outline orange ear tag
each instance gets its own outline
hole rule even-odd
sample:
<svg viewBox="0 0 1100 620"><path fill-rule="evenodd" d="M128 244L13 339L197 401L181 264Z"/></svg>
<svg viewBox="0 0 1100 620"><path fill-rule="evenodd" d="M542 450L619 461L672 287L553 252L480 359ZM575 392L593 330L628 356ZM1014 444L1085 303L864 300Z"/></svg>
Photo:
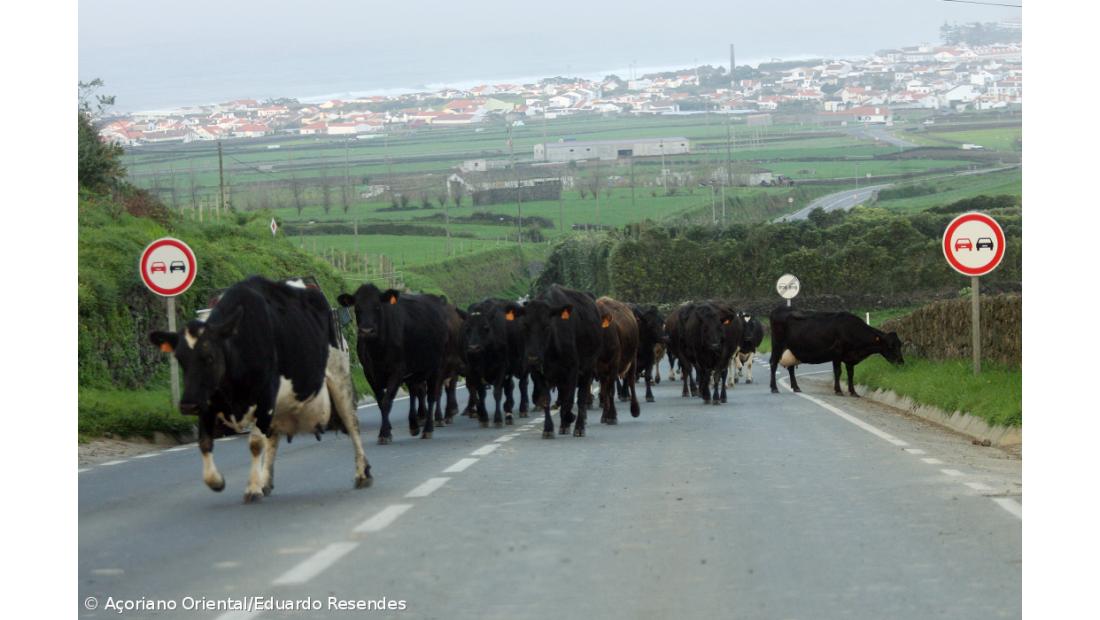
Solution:
<svg viewBox="0 0 1100 620"><path fill-rule="evenodd" d="M570 317L570 311L567 309L563 309L560 316L562 320L568 320Z"/></svg>
<svg viewBox="0 0 1100 620"><path fill-rule="evenodd" d="M731 320L729 319L725 319L724 321L723 319L723 324L726 325L730 324Z"/></svg>
<svg viewBox="0 0 1100 620"><path fill-rule="evenodd" d="M505 315L506 321L514 321L515 316L514 311L510 310L508 311L507 311Z"/></svg>
<svg viewBox="0 0 1100 620"><path fill-rule="evenodd" d="M604 317L601 324L603 328L605 328L609 327L611 321L608 317Z"/></svg>
<svg viewBox="0 0 1100 620"><path fill-rule="evenodd" d="M167 342L163 342L160 346L160 351L169 353L173 352L173 347Z"/></svg>
<svg viewBox="0 0 1100 620"><path fill-rule="evenodd" d="M397 297L395 296L391 296L389 302L390 305L396 305L397 303Z"/></svg>

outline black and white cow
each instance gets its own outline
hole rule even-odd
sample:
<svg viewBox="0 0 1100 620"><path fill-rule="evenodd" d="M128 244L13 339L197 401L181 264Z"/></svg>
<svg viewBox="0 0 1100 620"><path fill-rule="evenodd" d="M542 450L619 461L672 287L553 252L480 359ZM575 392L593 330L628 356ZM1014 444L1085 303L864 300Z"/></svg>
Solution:
<svg viewBox="0 0 1100 620"><path fill-rule="evenodd" d="M215 491L223 490L226 482L215 466L212 454L215 437L229 430L239 432L251 429L249 440L252 462L244 500L249 503L269 494L273 488L275 458L280 435L289 439L300 432L318 435L327 429L344 431L351 437L355 453L354 485L359 488L371 485L370 468L361 444L352 393L348 352L343 349L329 304L318 290L252 277L227 288L205 321L192 320L178 333L155 331L149 334L151 343L176 356L183 371L184 385L179 407L182 414L197 416L204 482Z"/></svg>
<svg viewBox="0 0 1100 620"><path fill-rule="evenodd" d="M871 355L878 353L896 366L903 363L901 340L895 332L885 333L868 325L854 315L844 312L818 312L793 309L787 306L780 306L771 312L771 392L778 393L775 375L779 365L788 369L792 391L801 392L795 378L794 367L800 363L815 363L833 362L835 394L842 394L840 384L841 363L846 367L849 395L858 396L854 388L854 366Z"/></svg>
<svg viewBox="0 0 1100 620"><path fill-rule="evenodd" d="M743 326L743 331L739 349L733 357L734 368L735 372L731 373L727 381L727 387L738 382L740 377L744 376L744 372L747 371L746 384L751 384L753 380L752 367L755 354L764 336L764 328L759 319L749 314L742 314L741 319Z"/></svg>

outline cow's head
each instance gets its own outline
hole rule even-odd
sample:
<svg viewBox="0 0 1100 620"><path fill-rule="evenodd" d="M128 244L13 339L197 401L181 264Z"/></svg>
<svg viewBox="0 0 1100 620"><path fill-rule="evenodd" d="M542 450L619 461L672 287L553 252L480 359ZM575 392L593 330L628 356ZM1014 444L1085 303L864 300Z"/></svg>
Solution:
<svg viewBox="0 0 1100 620"><path fill-rule="evenodd" d="M338 296L338 301L342 306L352 308L355 315L359 337L368 341L376 340L382 337L384 312L388 306L396 305L400 296L400 292L394 289L380 291L375 285L368 283L360 286L353 295L345 293Z"/></svg>
<svg viewBox="0 0 1100 620"><path fill-rule="evenodd" d="M571 345L573 326L577 319L573 315L573 304L551 304L542 300L532 300L523 308L526 363L531 368L542 369L548 351L554 347L561 348L567 340Z"/></svg>
<svg viewBox="0 0 1100 620"><path fill-rule="evenodd" d="M224 412L212 405L225 378L233 356L229 341L237 334L245 309L239 306L225 316L213 315L210 321L191 320L179 333L156 331L149 333L150 341L164 351L174 354L180 365L183 375L184 384L179 406L181 413L188 415L197 415L202 419Z"/></svg>
<svg viewBox="0 0 1100 620"><path fill-rule="evenodd" d="M892 332L884 334L880 332L874 336L875 342L881 355L894 365L901 365L905 363L902 354L902 342L896 332Z"/></svg>
<svg viewBox="0 0 1100 620"><path fill-rule="evenodd" d="M721 351L728 327L733 320L728 313L709 303L702 303L694 308L695 318L699 325L698 331L700 341L696 344L716 353Z"/></svg>
<svg viewBox="0 0 1100 620"><path fill-rule="evenodd" d="M488 300L469 305L463 325L462 338L464 350L467 355L479 355L492 348L506 342L505 324L506 320L506 312L497 303ZM516 318L514 309L511 317Z"/></svg>
<svg viewBox="0 0 1100 620"><path fill-rule="evenodd" d="M659 343L666 342L667 338L664 332L664 320L655 306L649 306L644 308L634 307L634 314L638 324L640 340L644 342Z"/></svg>

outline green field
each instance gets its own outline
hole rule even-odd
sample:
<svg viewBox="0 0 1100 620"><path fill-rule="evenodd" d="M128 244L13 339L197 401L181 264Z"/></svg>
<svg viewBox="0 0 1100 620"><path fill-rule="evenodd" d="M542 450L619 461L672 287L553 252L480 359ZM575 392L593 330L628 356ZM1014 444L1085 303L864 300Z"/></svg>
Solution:
<svg viewBox="0 0 1100 620"><path fill-rule="evenodd" d="M937 131L933 128L920 132L906 133L904 137L922 145L933 146L960 146L964 144L974 144L982 146L986 149L998 151L1018 151L1016 141L1022 139L1022 127L999 127L995 128L957 131Z"/></svg>
<svg viewBox="0 0 1100 620"><path fill-rule="evenodd" d="M985 174L960 176L918 183L930 185L936 191L927 195L876 201L875 206L889 209L901 213L911 213L980 195L1007 195L1022 196L1022 172L1020 167L1008 170Z"/></svg>

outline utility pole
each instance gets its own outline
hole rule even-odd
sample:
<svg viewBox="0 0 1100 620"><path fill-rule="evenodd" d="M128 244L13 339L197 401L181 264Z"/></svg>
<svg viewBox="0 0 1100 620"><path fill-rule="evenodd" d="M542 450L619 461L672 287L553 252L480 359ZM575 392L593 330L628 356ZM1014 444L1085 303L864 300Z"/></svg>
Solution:
<svg viewBox="0 0 1100 620"><path fill-rule="evenodd" d="M514 154L514 148L512 134L512 122L506 115L505 118L509 151L510 162L516 186L517 208L517 229L519 246L522 250L523 241L522 216L522 204L521 189L518 172L516 168Z"/></svg>
<svg viewBox="0 0 1100 620"><path fill-rule="evenodd" d="M224 209L225 205L225 190L224 179L223 162L222 145L219 139L217 143L218 149L219 175L219 211Z"/></svg>

